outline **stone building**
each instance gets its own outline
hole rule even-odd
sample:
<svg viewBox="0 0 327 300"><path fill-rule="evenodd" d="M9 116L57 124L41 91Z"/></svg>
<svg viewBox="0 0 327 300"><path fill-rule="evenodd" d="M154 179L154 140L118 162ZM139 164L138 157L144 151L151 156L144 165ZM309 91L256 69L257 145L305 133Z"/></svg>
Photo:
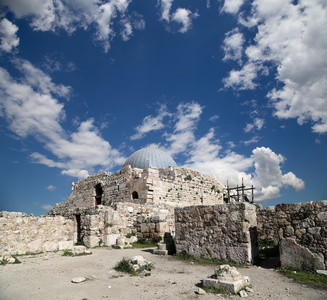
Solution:
<svg viewBox="0 0 327 300"><path fill-rule="evenodd" d="M93 246L101 241L106 244L114 243L118 233L128 233L136 230L139 237L151 238L155 235L163 236L166 231L174 235L174 208L196 205L214 205L223 203L224 186L211 177L192 170L177 167L175 162L170 155L158 149L144 148L133 153L126 161L120 171L113 173L104 172L78 181L72 184L72 192L65 202L57 203L49 213L50 216L60 215L75 220L76 226L75 241L83 241L86 245ZM89 228L96 228L95 233Z"/></svg>

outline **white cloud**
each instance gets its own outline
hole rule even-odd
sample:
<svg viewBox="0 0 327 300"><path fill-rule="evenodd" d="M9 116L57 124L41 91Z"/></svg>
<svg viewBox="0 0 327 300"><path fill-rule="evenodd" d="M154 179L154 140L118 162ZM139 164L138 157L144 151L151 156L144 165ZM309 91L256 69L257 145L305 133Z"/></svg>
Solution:
<svg viewBox="0 0 327 300"><path fill-rule="evenodd" d="M89 176L89 174L87 170L74 169L70 169L68 170L63 170L61 173L61 174L70 176L80 178L78 179L82 179L85 178Z"/></svg>
<svg viewBox="0 0 327 300"><path fill-rule="evenodd" d="M302 0L298 1L270 0L255 0L252 4L251 16L243 18L244 12L239 17L240 24L250 27L256 26L257 33L254 38L247 41L248 47L244 50L247 60L240 70L232 70L227 78L223 80L225 87L230 87L234 89L255 89L261 75L275 74L278 88L272 89L267 95L275 110L274 115L279 118L296 118L300 125L310 121L314 132L321 133L327 132L327 19L327 7L325 2L320 0Z"/></svg>
<svg viewBox="0 0 327 300"><path fill-rule="evenodd" d="M118 150L112 148L110 144L102 138L92 118L80 123L76 132L68 133L61 127L60 123L65 117L64 105L57 100L52 94L63 97L67 96L68 87L54 84L50 77L26 61L21 60L19 65L23 75L23 77L20 82L12 78L6 70L0 68L0 109L2 116L6 118L9 124L9 128L16 134L21 137L33 136L37 140L43 144L45 148L56 159L51 159L44 155L39 153L32 153L31 157L35 163L39 163L52 167L63 169L62 173L80 178L84 177L93 172L99 167L109 169L124 162L125 158L120 154Z"/></svg>
<svg viewBox="0 0 327 300"><path fill-rule="evenodd" d="M53 94L60 97L64 98L69 99L71 92L71 87L53 83L51 78L41 70L33 66L29 61L21 59L15 59L14 61L16 68L20 70L23 74L25 83L38 91L43 94Z"/></svg>
<svg viewBox="0 0 327 300"><path fill-rule="evenodd" d="M245 0L225 0L224 5L222 9L223 12L234 14L238 13L239 10L242 5L243 5L244 1Z"/></svg>
<svg viewBox="0 0 327 300"><path fill-rule="evenodd" d="M165 105L161 105L159 112L157 116L153 117L150 115L146 116L143 120L141 125L137 126L136 129L137 133L132 136L131 135L131 140L135 140L143 138L148 132L153 131L159 130L163 128L164 128L163 119L165 117L170 115L167 110L167 108Z"/></svg>
<svg viewBox="0 0 327 300"><path fill-rule="evenodd" d="M240 70L231 70L228 77L227 77L223 79L224 85L224 86L228 88L230 87L236 89L244 90L249 89L251 90L256 88L257 84L253 81L257 78L258 71L263 68L253 63L249 63L245 65L244 65L242 69Z"/></svg>
<svg viewBox="0 0 327 300"><path fill-rule="evenodd" d="M212 127L205 135L198 137L195 135L202 112L203 108L197 102L181 103L177 107L177 112L168 115L174 124L172 133L167 132L168 126L160 126L160 129L166 128L166 132L162 136L165 141L164 145L156 144L150 146L160 148L173 156L187 153L185 163L182 167L189 168L214 177L220 182L224 184L228 181L230 186L240 185L243 177L245 185L249 186L254 185L255 189L255 201L262 201L278 197L282 188L292 187L297 191L304 189L304 182L293 173L291 172L284 174L282 170L282 165L285 159L282 155L274 153L270 148L260 147L253 149L251 156L247 157L230 150L222 152L222 147L219 140L215 136L215 131ZM259 131L264 124L264 120L256 117L253 122L253 126ZM258 142L259 137L255 136L252 140L242 142L247 145ZM235 147L235 143L231 141L227 143L231 149ZM252 106L256 104L254 101L250 101Z"/></svg>
<svg viewBox="0 0 327 300"><path fill-rule="evenodd" d="M177 122L175 126L174 132L194 130L194 128L199 120L202 113L202 111L203 107L202 107L196 102L189 102L191 103L179 104L177 107L177 112L176 119L177 117Z"/></svg>
<svg viewBox="0 0 327 300"><path fill-rule="evenodd" d="M253 123L247 123L246 127L244 129L245 132L248 133L254 130L261 130L263 127L264 123L264 119L259 118L255 118L253 121Z"/></svg>
<svg viewBox="0 0 327 300"><path fill-rule="evenodd" d="M10 52L19 45L19 39L16 34L18 30L18 27L14 24L5 18L0 21L0 37L1 41L0 46L0 50L4 51L5 52Z"/></svg>
<svg viewBox="0 0 327 300"><path fill-rule="evenodd" d="M52 191L56 190L56 187L52 185L48 185L50 186L47 186L47 190Z"/></svg>
<svg viewBox="0 0 327 300"><path fill-rule="evenodd" d="M138 21L133 21L134 17L133 12L127 19L127 9L132 0L113 0L109 1L85 0L74 0L70 1L58 0L31 0L27 1L21 0L3 0L3 4L7 7L9 11L13 12L17 18L22 18L26 17L30 20L30 25L34 30L43 31L55 31L61 28L70 34L79 28L86 30L95 27L96 31L94 38L96 42L103 46L106 53L109 50L111 41L115 37L116 33L114 29L114 21L122 26L121 33L123 40L127 40L132 34L133 29L143 29L145 24L141 19L140 15L137 16Z"/></svg>
<svg viewBox="0 0 327 300"><path fill-rule="evenodd" d="M210 120L208 121L214 122L219 119L219 115L214 115L208 119Z"/></svg>
<svg viewBox="0 0 327 300"><path fill-rule="evenodd" d="M53 205L45 204L46 205L41 205L41 208L47 211L50 211L48 210L52 209Z"/></svg>
<svg viewBox="0 0 327 300"><path fill-rule="evenodd" d="M185 33L191 28L192 24L192 19L197 17L200 16L196 13L192 13L190 10L183 8L179 8L173 13L172 17L172 21L182 24L182 28L178 32Z"/></svg>
<svg viewBox="0 0 327 300"><path fill-rule="evenodd" d="M258 143L259 139L260 140L259 136L253 136L251 139L243 141L242 142L245 146L249 146L250 144L254 144Z"/></svg>
<svg viewBox="0 0 327 300"><path fill-rule="evenodd" d="M184 8L177 8L175 12L171 14L171 8L173 1L174 0L159 0L158 3L160 6L160 20L164 21L168 23L169 23L173 21L182 25L182 26L179 30L180 33L185 33L191 28L192 24L192 19L196 18L199 16L197 12L193 13L189 10Z"/></svg>
<svg viewBox="0 0 327 300"><path fill-rule="evenodd" d="M223 59L223 61L230 60L228 59L238 61L241 65L241 61L243 53L243 44L245 40L242 33L239 32L238 28L235 28L235 29L227 33L226 34L223 45L223 49L225 53L225 55Z"/></svg>
<svg viewBox="0 0 327 300"><path fill-rule="evenodd" d="M305 187L303 180L297 178L292 172L282 175L281 164L286 160L282 155L274 153L270 148L260 147L262 148L257 148L252 151L255 169L255 175L253 180L255 184L258 188L259 192L263 193L262 198L265 199L270 194L279 193L279 189L284 186L292 186L297 192Z"/></svg>
<svg viewBox="0 0 327 300"><path fill-rule="evenodd" d="M168 22L170 21L170 12L173 0L161 0L157 1L160 3L161 20L164 20Z"/></svg>

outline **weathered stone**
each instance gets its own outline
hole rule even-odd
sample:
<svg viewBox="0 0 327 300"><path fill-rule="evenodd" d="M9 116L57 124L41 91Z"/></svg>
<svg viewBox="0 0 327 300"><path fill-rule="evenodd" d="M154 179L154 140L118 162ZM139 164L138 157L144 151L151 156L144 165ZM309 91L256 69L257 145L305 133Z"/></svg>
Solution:
<svg viewBox="0 0 327 300"><path fill-rule="evenodd" d="M76 277L72 279L71 282L74 283L81 283L87 280L86 279L85 277Z"/></svg>
<svg viewBox="0 0 327 300"><path fill-rule="evenodd" d="M248 295L245 290L241 290L239 293L240 297L244 298L247 297L248 297Z"/></svg>
<svg viewBox="0 0 327 300"><path fill-rule="evenodd" d="M322 254L313 253L308 249L298 244L297 244L295 240L290 238L286 238L281 241L280 246L280 256L281 266L288 268L310 270L325 269L324 258Z"/></svg>
<svg viewBox="0 0 327 300"><path fill-rule="evenodd" d="M204 279L202 284L206 287L212 287L218 289L222 289L228 293L232 293L233 294L238 293L241 289L250 284L250 280L248 276L243 276L237 271L235 267L231 267L228 265L220 265L216 271L215 269L215 274L211 276Z"/></svg>
<svg viewBox="0 0 327 300"><path fill-rule="evenodd" d="M199 288L198 288L196 292L198 295L206 295L206 293L203 289Z"/></svg>

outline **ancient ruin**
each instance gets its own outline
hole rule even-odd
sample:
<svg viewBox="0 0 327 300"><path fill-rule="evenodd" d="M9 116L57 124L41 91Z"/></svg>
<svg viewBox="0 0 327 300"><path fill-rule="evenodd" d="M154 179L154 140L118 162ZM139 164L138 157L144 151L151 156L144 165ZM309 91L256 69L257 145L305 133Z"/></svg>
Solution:
<svg viewBox="0 0 327 300"><path fill-rule="evenodd" d="M120 171L112 174L106 172L87 177L72 184L72 191L65 201L57 204L45 215L40 217L28 216L22 213L0 212L0 255L21 254L29 252L54 251L64 249L72 249L74 244L81 243L88 247L117 245L123 248L133 242L125 236L133 234L138 238L152 239L158 236L165 238L165 242L160 244L157 252L161 254L172 254L170 244L174 241L177 254L185 253L200 257L216 258L251 263L256 261L258 254L258 239L273 239L280 245L280 256L282 265L290 267L310 269L327 269L327 201L290 204L282 204L264 209L252 201L246 202L244 191L249 190L253 191L254 187L247 189L242 185L236 188L236 198L229 194L234 188L227 188L212 177L187 169L177 167L173 159L166 153L157 149L146 148L137 151L128 158ZM303 259L289 259L302 255Z"/></svg>

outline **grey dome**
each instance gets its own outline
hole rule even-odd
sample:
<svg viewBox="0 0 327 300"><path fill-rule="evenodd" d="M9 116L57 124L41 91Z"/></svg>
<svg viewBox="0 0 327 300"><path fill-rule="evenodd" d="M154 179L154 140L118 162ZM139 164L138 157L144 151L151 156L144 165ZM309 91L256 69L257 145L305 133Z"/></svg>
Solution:
<svg viewBox="0 0 327 300"><path fill-rule="evenodd" d="M124 166L130 165L133 168L138 168L143 169L151 167L159 168L176 167L177 167L176 163L175 162L170 155L163 151L158 149L150 148L144 148L135 152L128 158L124 164Z"/></svg>

